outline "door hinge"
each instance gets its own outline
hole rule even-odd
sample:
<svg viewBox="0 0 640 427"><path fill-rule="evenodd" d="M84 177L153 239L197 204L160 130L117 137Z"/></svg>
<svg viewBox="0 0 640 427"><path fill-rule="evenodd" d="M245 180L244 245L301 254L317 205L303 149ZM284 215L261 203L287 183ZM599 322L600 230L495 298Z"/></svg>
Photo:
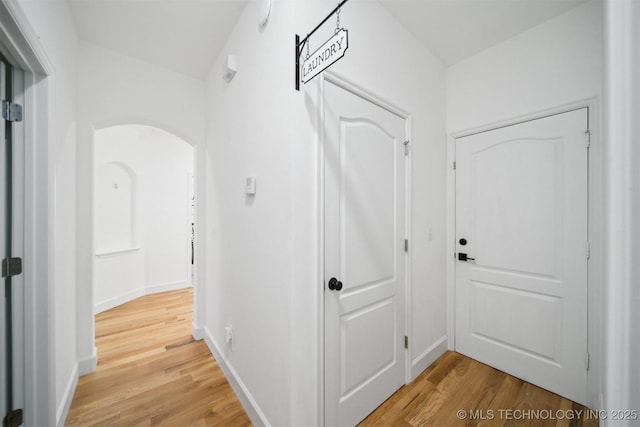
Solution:
<svg viewBox="0 0 640 427"><path fill-rule="evenodd" d="M456 161L453 161L452 166L453 164L453 170L456 170Z"/></svg>
<svg viewBox="0 0 640 427"><path fill-rule="evenodd" d="M585 133L585 140L586 148L590 148L591 138L591 134L590 130L586 130Z"/></svg>
<svg viewBox="0 0 640 427"><path fill-rule="evenodd" d="M408 336L405 335L404 338L404 348L407 349L408 349L409 344L409 340Z"/></svg>
<svg viewBox="0 0 640 427"><path fill-rule="evenodd" d="M3 427L17 427L23 424L23 409L16 409L7 413L3 420Z"/></svg>
<svg viewBox="0 0 640 427"><path fill-rule="evenodd" d="M585 362L586 370L588 371L590 368L590 356L589 352L586 352L585 355Z"/></svg>
<svg viewBox="0 0 640 427"><path fill-rule="evenodd" d="M404 242L404 251L407 252L408 252L409 248L409 243L408 239L405 239Z"/></svg>
<svg viewBox="0 0 640 427"><path fill-rule="evenodd" d="M409 154L409 146L410 140L406 140L405 142L404 140L404 152L405 156Z"/></svg>
<svg viewBox="0 0 640 427"><path fill-rule="evenodd" d="M591 259L590 258L591 253L590 246L590 242L586 242L585 249L585 255L587 260Z"/></svg>
<svg viewBox="0 0 640 427"><path fill-rule="evenodd" d="M4 278L18 275L22 273L22 258L6 258L2 260L2 278Z"/></svg>
<svg viewBox="0 0 640 427"><path fill-rule="evenodd" d="M12 122L21 122L23 117L23 113L22 106L18 104L5 100L2 100L2 115L3 119Z"/></svg>

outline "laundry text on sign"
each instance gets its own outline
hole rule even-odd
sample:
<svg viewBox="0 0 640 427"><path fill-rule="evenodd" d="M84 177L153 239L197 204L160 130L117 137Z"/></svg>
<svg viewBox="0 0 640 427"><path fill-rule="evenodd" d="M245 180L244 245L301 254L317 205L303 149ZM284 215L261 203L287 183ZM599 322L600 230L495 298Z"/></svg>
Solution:
<svg viewBox="0 0 640 427"><path fill-rule="evenodd" d="M348 47L348 31L345 29L340 29L317 50L307 58L304 61L302 65L302 82L307 83L324 70L343 57Z"/></svg>

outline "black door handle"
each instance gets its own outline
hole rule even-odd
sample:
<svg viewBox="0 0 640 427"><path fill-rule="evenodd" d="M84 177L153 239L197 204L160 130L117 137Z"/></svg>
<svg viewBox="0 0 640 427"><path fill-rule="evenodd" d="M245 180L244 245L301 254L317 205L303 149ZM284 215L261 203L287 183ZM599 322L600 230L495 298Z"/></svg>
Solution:
<svg viewBox="0 0 640 427"><path fill-rule="evenodd" d="M339 281L335 278L331 278L329 281L328 286L330 290L334 290L339 291L341 290L343 286L342 282Z"/></svg>
<svg viewBox="0 0 640 427"><path fill-rule="evenodd" d="M461 261L475 261L475 258L467 257L469 256L465 253L460 253L459 251L458 256L458 260Z"/></svg>

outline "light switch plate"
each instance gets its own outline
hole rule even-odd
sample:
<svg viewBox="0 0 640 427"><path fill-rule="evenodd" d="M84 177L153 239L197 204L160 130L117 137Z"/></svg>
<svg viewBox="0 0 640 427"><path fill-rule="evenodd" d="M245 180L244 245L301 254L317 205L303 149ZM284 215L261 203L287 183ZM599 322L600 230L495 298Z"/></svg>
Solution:
<svg viewBox="0 0 640 427"><path fill-rule="evenodd" d="M252 196L256 194L256 178L253 176L248 176L247 178L246 176L245 187L245 193L246 195L250 195Z"/></svg>

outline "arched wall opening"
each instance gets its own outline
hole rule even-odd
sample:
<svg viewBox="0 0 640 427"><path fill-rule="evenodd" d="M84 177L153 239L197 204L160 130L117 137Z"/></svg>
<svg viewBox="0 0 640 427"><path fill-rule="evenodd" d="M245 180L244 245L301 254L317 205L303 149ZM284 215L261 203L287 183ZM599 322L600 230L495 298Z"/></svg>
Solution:
<svg viewBox="0 0 640 427"><path fill-rule="evenodd" d="M174 134L153 126L137 124L124 124L94 130L94 149L93 168L94 172L93 199L94 212L93 235L93 295L94 315L144 295L193 286L195 217L194 167L194 147Z"/></svg>

